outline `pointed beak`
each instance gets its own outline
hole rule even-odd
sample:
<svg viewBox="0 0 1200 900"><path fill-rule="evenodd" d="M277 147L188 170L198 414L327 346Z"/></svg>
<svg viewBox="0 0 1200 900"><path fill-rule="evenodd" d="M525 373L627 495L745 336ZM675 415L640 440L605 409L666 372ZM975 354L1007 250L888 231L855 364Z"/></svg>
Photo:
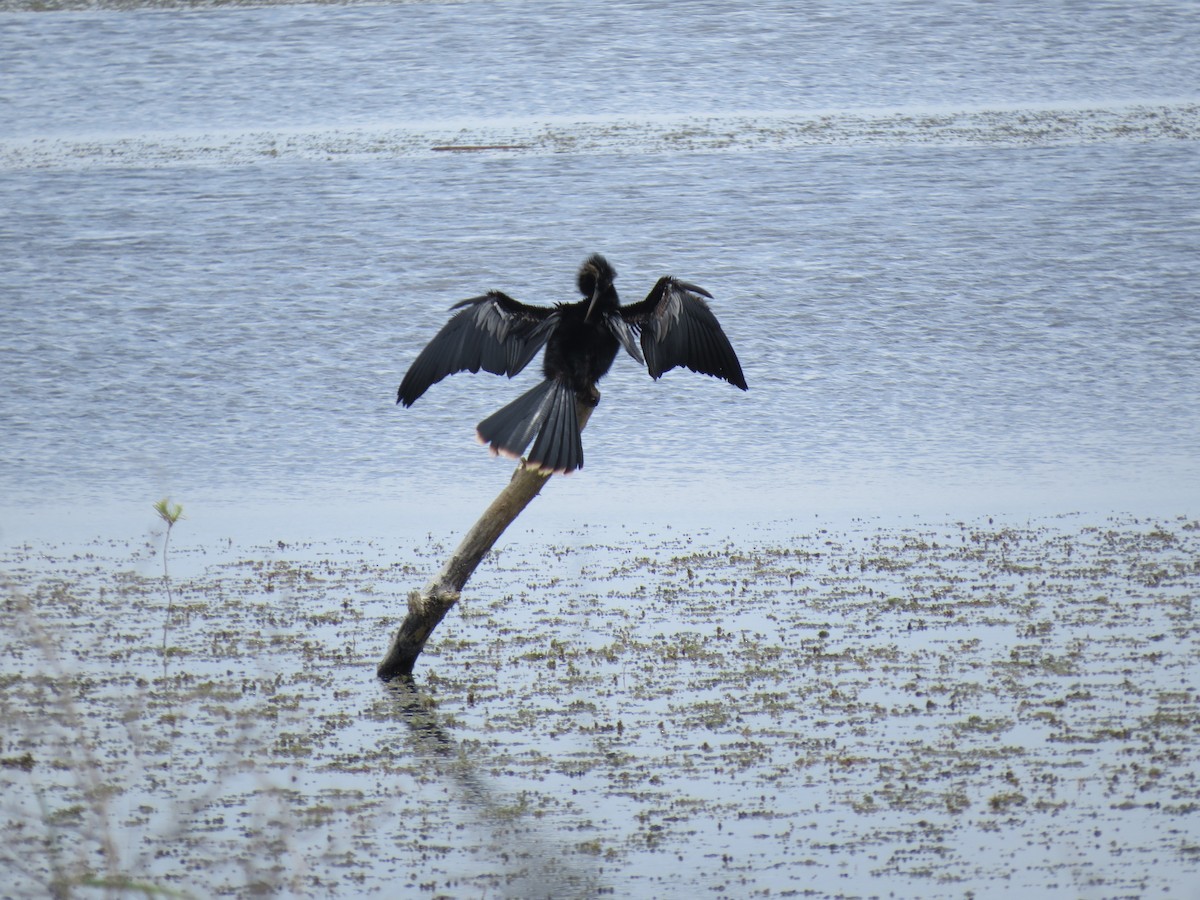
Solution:
<svg viewBox="0 0 1200 900"><path fill-rule="evenodd" d="M594 289L585 317L585 322L590 321L591 316L601 292L601 287L598 280L596 286Z"/></svg>

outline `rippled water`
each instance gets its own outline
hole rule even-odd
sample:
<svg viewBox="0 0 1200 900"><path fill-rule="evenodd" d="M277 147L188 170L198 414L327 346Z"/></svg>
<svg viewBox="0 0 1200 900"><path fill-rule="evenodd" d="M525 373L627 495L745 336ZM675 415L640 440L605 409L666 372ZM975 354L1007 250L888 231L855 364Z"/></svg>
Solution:
<svg viewBox="0 0 1200 900"><path fill-rule="evenodd" d="M839 506L870 508L902 503L1184 510L1199 499L1200 395L1200 179L1195 96L1200 73L1200 20L1191 4L938 4L791 5L478 3L0 14L5 61L0 182L0 326L3 379L0 487L6 507L156 499L357 504L377 497L412 517L414 504L476 505L506 479L511 464L490 459L473 441L473 425L533 380L460 375L437 386L410 411L393 407L395 384L456 300L496 287L531 303L572 299L573 272L586 253L604 251L617 267L625 300L639 299L659 275L671 272L705 286L745 366L750 393L677 370L657 384L620 359L585 436L586 469L554 485L552 505L641 518L693 507L698 496L753 516ZM754 110L801 114L839 131L835 146L720 142L722 122L773 121ZM457 131L540 122L560 131L552 152L429 153ZM949 140L933 119L995 108L1004 116ZM684 128L646 143L636 128L659 117L697 118L700 153ZM628 138L588 153L567 153L577 121ZM1106 117L1102 132L1040 124L1046 108ZM382 134L439 134L418 155L381 148ZM285 149L295 134L320 135L322 152L296 156ZM868 107L907 124L901 137L857 115ZM177 158L142 154L145 141L178 149Z"/></svg>
<svg viewBox="0 0 1200 900"><path fill-rule="evenodd" d="M237 126L280 127L292 125L532 115L818 109L933 104L1123 101L1196 94L1199 30L1194 3L1071 2L1058 4L934 2L792 3L776 0L745 5L714 2L581 4L538 2L411 3L345 8L327 5L191 11L79 12L4 17L6 67L3 115L17 134Z"/></svg>

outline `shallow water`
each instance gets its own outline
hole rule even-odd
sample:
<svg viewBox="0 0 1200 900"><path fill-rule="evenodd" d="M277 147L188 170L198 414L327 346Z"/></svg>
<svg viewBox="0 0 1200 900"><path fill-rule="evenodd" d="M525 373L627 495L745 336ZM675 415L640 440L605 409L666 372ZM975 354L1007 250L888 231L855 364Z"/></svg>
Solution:
<svg viewBox="0 0 1200 900"><path fill-rule="evenodd" d="M1036 897L1188 896L1200 870L1197 773L1196 609L1200 521L1058 518L1021 523L798 523L721 532L580 528L549 544L525 538L491 558L420 660L420 688L370 686L400 596L442 559L445 547L340 540L252 546L220 544L173 553L168 585L154 544L108 540L5 551L0 562L11 574L0 651L3 666L0 822L10 836L0 854L8 891L39 897L52 879L133 877L138 884L203 896L530 896L736 897L773 895L966 897L1021 893Z"/></svg>

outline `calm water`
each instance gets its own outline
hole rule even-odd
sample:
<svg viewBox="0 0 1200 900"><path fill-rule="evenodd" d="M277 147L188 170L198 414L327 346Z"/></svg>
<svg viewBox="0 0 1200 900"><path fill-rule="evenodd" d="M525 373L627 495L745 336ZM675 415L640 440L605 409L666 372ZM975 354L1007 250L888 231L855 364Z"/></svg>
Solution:
<svg viewBox="0 0 1200 900"><path fill-rule="evenodd" d="M964 4L945 2L811 5L627 4L485 3L0 15L4 68L0 110L10 161L0 172L1 503L10 510L148 502L168 492L194 509L218 502L359 508L373 500L406 522L432 507L475 507L505 481L512 464L491 459L473 441L474 424L533 382L463 374L438 385L410 411L393 406L396 383L456 300L496 287L531 302L572 299L573 273L585 254L601 250L615 263L625 300L639 299L661 273L676 273L706 287L745 368L751 392L677 370L655 384L628 359L619 360L585 436L586 468L548 491L546 506L637 519L734 507L750 518L819 509L900 507L1195 510L1200 458L1200 153L1193 126L1174 137L1005 141L1001 128L964 143L877 140L849 125L843 146L703 152L629 146L618 152L241 159L233 150L163 164L138 158L137 141L360 129L447 127L542 116L630 123L655 115L822 111L834 121L857 110L973 110L1004 105L1013 120L1047 106L1109 110L1158 101L1186 111L1200 79L1200 18L1193 3ZM91 143L46 165L22 153L67 138Z"/></svg>

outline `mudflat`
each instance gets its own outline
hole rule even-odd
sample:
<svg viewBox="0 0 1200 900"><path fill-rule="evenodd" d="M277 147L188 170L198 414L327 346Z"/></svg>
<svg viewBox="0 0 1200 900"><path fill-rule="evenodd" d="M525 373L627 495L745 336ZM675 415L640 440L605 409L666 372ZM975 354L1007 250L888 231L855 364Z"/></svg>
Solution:
<svg viewBox="0 0 1200 900"><path fill-rule="evenodd" d="M420 894L426 896L868 896L889 893L940 898L1018 889L1040 896L1164 894L1194 883L1200 868L1200 702L1195 677L1199 649L1200 521L1070 515L1029 520L792 522L719 531L572 529L553 539L514 535L490 555L427 647L414 681L382 685L372 676L411 590L420 588L450 549L432 537L415 547L374 540L182 545L164 560L155 540L26 543L3 554L5 627L0 635L0 815L5 896L66 895L86 885L185 896Z"/></svg>

